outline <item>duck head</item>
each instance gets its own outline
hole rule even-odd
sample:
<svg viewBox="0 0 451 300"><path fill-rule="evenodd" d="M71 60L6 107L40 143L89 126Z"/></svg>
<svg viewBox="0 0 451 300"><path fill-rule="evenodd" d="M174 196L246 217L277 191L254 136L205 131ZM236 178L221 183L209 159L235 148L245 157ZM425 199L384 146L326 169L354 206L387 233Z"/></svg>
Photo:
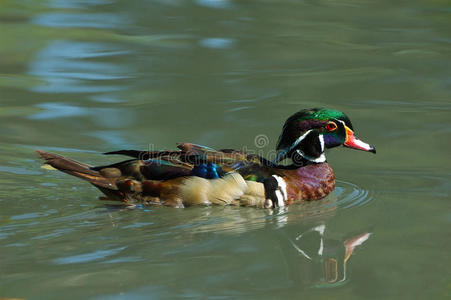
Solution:
<svg viewBox="0 0 451 300"><path fill-rule="evenodd" d="M294 164L317 163L321 163L327 161L324 152L326 148L333 148L341 145L350 148L376 153L376 148L360 140L355 136L351 122L345 114L337 110L322 108L314 108L299 111L288 118L285 123L276 148L278 152L276 157L273 162L276 163L290 157Z"/></svg>

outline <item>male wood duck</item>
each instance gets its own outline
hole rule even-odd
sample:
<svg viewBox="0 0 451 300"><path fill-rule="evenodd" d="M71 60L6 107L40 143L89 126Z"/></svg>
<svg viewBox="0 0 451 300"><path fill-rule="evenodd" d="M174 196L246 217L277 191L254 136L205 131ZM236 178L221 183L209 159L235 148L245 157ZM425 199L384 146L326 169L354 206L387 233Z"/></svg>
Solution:
<svg viewBox="0 0 451 300"><path fill-rule="evenodd" d="M163 205L175 207L183 207L195 205L226 205L249 206L264 208L282 207L293 203L321 199L331 192L335 185L334 173L326 161L325 149L343 145L347 147L375 153L375 148L356 138L349 118L343 113L337 110L322 108L300 110L288 118L285 123L278 141L276 158L271 161L257 155L230 149L215 150L204 146L188 143L182 143L177 146L178 150L158 151L123 150L104 153L108 155L116 154L134 157L132 159L109 165L93 167L56 154L37 150L38 154L44 159L46 164L61 171L88 181L103 192L107 196L100 199L119 201L129 204L138 202L153 205ZM280 163L285 160L291 161L287 166Z"/></svg>

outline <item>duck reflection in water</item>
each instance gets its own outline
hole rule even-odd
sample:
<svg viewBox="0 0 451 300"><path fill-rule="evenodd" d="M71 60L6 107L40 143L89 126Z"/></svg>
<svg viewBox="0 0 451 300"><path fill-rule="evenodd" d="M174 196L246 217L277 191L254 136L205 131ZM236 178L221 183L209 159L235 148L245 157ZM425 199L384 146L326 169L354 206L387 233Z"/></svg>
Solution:
<svg viewBox="0 0 451 300"><path fill-rule="evenodd" d="M248 272L242 278L234 273L233 266L246 262L246 267L265 266L266 273L260 270L253 275L254 280L263 281L267 279L268 272L290 280L281 280L276 286L290 284L294 289L316 287L336 287L348 282L350 274L349 262L356 248L366 242L372 234L366 230L357 231L356 234L350 234L345 231L337 232L335 224L340 223L340 216L337 211L345 208L341 206L342 197L338 198L333 194L324 199L305 204L265 210L246 209L235 207L209 207L201 210L195 209L184 210L175 215L163 207L159 207L149 210L149 214L157 216L160 224L165 224L166 232L179 236L181 238L172 240L171 249L183 249L183 259L179 261L181 252L177 252L171 257L181 264L186 260L204 258L208 260L212 255L222 258L231 266L229 271L237 282L241 282L250 276ZM130 211L133 207L124 205L123 207L113 206L105 212L113 214L111 220L116 220L114 213L119 212ZM207 248L200 252L198 243L207 237L211 238L213 232L214 238ZM144 206L137 206L133 209L148 209ZM211 274L203 274L209 278ZM159 228L159 234L164 233Z"/></svg>
<svg viewBox="0 0 451 300"><path fill-rule="evenodd" d="M351 236L347 238L338 238L336 234L327 232L327 227L325 222L304 231L294 238L287 238L292 247L283 247L288 264L293 277L292 279L296 281L300 280L304 284L316 287L328 287L337 286L344 283L347 278L347 265L356 247L361 245L371 237L371 232L365 232ZM293 260L299 263L294 265Z"/></svg>

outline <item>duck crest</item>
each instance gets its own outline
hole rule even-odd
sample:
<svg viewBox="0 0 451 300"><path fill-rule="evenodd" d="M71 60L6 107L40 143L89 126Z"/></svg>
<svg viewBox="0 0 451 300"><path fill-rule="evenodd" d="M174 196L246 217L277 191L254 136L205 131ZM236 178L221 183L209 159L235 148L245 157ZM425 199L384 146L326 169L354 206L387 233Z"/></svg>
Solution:
<svg viewBox="0 0 451 300"><path fill-rule="evenodd" d="M182 207L196 205L226 205L249 206L265 208L281 207L296 202L316 200L324 197L334 189L335 183L334 173L326 161L325 150L339 145L375 153L375 148L361 141L355 137L351 124L347 116L340 111L322 108L315 108L297 112L288 118L285 123L277 145L278 155L272 163L263 157L237 150L229 149L216 150L209 147L188 143L179 144L176 150L154 151L122 150L105 153L107 155L125 155L133 158L118 163L93 167L53 153L37 150L47 165L66 173L90 182L106 195L102 200L119 201L128 205L139 202L151 205L163 205L175 207ZM288 158L292 162L285 166L278 163Z"/></svg>

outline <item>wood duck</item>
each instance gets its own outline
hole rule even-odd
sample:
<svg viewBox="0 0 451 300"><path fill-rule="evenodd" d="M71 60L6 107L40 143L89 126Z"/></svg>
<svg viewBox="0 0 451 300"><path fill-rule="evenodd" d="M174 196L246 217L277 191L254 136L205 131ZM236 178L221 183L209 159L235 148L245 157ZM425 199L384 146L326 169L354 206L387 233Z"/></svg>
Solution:
<svg viewBox="0 0 451 300"><path fill-rule="evenodd" d="M277 154L274 160L270 161L260 156L230 149L217 150L204 146L188 143L179 144L176 150L154 151L123 150L104 153L108 155L126 155L134 158L114 164L94 167L52 153L36 150L45 161L47 168L51 167L88 181L103 192L106 196L99 199L119 201L130 204L138 202L151 205L163 205L175 207L182 207L196 205L226 205L249 206L264 208L282 207L293 203L321 199L331 192L335 185L334 173L326 161L325 149L341 146L377 153L375 148L356 138L349 118L343 113L337 110L322 108L303 109L287 118L277 144ZM284 160L289 160L289 164L280 164Z"/></svg>

